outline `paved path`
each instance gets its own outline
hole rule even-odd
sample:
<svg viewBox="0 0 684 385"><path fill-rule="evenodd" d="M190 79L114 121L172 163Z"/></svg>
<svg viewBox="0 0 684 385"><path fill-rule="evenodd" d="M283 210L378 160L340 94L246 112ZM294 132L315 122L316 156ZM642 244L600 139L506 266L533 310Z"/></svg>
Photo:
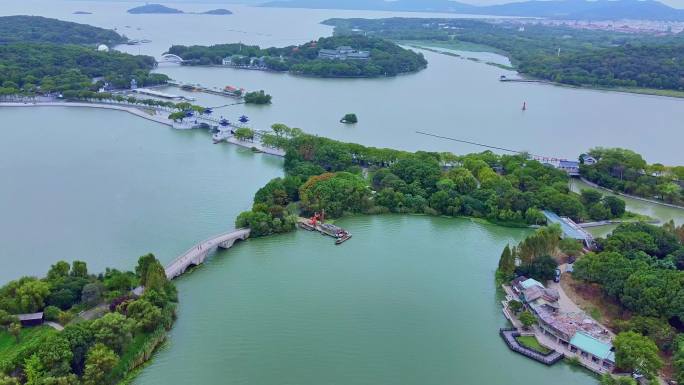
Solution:
<svg viewBox="0 0 684 385"><path fill-rule="evenodd" d="M616 191L603 187L586 179L583 177L581 177L580 180L585 183L592 187L612 193L621 196L645 202L664 206L677 209L684 210L684 206L675 205L664 202L646 198L636 196Z"/></svg>
<svg viewBox="0 0 684 385"><path fill-rule="evenodd" d="M45 325L49 326L58 331L63 331L64 329L64 327L56 322L48 321L44 323Z"/></svg>
<svg viewBox="0 0 684 385"><path fill-rule="evenodd" d="M183 274L190 266L197 266L203 263L209 253L217 248L229 248L233 246L235 242L247 239L250 233L250 229L240 229L225 233L212 237L197 244L178 257L164 269L168 279L173 279Z"/></svg>

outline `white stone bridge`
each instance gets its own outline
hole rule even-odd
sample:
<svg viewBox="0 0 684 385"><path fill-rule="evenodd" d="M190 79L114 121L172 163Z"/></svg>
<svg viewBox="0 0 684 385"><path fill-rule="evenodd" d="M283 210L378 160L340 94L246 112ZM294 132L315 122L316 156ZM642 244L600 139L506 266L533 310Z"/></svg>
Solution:
<svg viewBox="0 0 684 385"><path fill-rule="evenodd" d="M169 280L173 279L181 275L191 267L201 265L210 253L218 248L222 248L227 249L233 246L236 242L244 240L248 238L250 234L250 229L238 229L231 232L218 235L203 241L197 244L178 257L165 268L166 275Z"/></svg>

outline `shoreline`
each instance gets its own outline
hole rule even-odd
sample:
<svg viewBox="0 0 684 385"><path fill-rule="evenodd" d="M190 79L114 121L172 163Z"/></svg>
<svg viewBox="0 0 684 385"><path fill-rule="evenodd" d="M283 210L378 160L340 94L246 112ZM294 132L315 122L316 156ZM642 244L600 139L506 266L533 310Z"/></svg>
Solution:
<svg viewBox="0 0 684 385"><path fill-rule="evenodd" d="M496 63L485 62L481 60L477 60L477 62L511 71L515 71L523 80L533 80L536 82L548 85L572 89L581 90L601 91L606 92L636 95L654 96L679 100L684 99L684 91L651 89L647 88L612 87L590 86L576 86L533 77L518 72L516 67L503 66ZM470 59L464 56L447 52L439 51L439 48L448 49L458 49L456 48L448 48L435 45L424 45L416 44L409 46L417 49L421 49L438 54L454 57L458 57L466 60ZM478 51L462 50L468 52L475 52L492 53L507 57L511 60L507 55L494 51Z"/></svg>

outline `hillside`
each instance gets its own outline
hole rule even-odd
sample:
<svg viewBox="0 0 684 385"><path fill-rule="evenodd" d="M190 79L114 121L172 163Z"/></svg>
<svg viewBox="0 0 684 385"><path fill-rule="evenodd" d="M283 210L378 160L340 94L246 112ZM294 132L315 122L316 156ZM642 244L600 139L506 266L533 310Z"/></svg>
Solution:
<svg viewBox="0 0 684 385"><path fill-rule="evenodd" d="M126 11L131 14L177 14L184 13L183 11L173 8L168 7L160 4L148 4L141 6L132 8Z"/></svg>
<svg viewBox="0 0 684 385"><path fill-rule="evenodd" d="M274 0L261 5L267 7L308 8L325 9L372 10L418 12L437 12L505 16L518 16L569 19L591 19L595 20L616 19L640 19L678 21L684 21L684 10L672 8L656 0L597 0L593 1L579 0L526 1L490 6L477 6L450 0L398 0L394 1L376 0Z"/></svg>
<svg viewBox="0 0 684 385"><path fill-rule="evenodd" d="M104 29L88 25L35 16L7 16L5 17L0 17L0 44L5 44L17 42L26 43L45 43L68 44L103 44L112 45L124 42L126 39L122 36L111 30Z"/></svg>

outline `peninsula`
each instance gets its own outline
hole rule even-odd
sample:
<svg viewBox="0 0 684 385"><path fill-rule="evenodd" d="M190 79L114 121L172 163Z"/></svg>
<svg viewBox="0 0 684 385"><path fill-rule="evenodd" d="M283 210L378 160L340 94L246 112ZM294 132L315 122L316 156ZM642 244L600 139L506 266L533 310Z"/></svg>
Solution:
<svg viewBox="0 0 684 385"><path fill-rule="evenodd" d="M323 24L334 26L336 34L357 34L388 39L401 43L422 46L471 51L490 51L507 56L516 70L524 76L565 85L684 97L684 85L679 77L684 70L684 41L678 33L631 33L619 31L597 30L570 24L553 25L542 22L531 23L525 20L503 20L396 18L386 19L328 19Z"/></svg>

